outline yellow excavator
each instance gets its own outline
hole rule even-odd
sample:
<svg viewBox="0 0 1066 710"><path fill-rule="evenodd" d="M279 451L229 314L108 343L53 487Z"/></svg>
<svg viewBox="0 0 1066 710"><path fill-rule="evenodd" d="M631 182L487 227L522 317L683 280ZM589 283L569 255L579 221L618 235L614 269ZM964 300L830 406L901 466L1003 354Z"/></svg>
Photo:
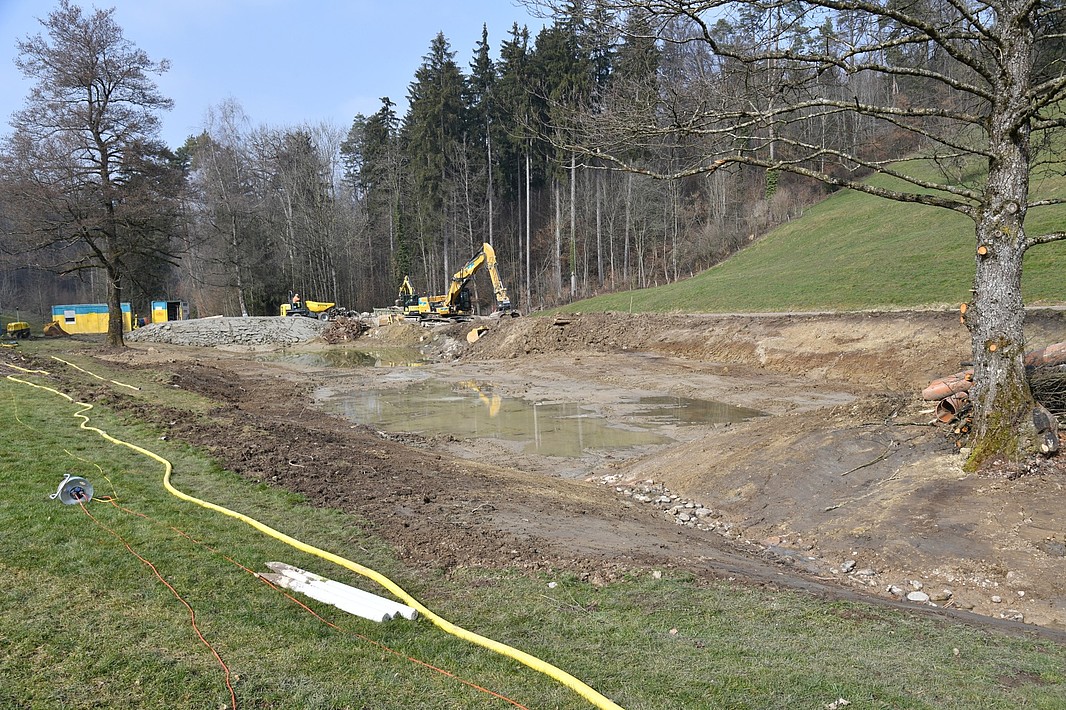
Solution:
<svg viewBox="0 0 1066 710"><path fill-rule="evenodd" d="M405 314L409 308L414 308L416 313L419 297L412 284L409 277L405 275L404 279L400 287L398 297L394 305L404 308Z"/></svg>
<svg viewBox="0 0 1066 710"><path fill-rule="evenodd" d="M507 291L500 277L494 248L488 243L484 243L479 251L458 271L452 277L448 292L442 295L428 296L416 296L407 276L400 290L400 297L405 315L422 319L447 318L459 318L471 315L473 311L468 287L471 279L482 267L487 268L491 279L495 298L496 314L515 316L520 315L512 307Z"/></svg>

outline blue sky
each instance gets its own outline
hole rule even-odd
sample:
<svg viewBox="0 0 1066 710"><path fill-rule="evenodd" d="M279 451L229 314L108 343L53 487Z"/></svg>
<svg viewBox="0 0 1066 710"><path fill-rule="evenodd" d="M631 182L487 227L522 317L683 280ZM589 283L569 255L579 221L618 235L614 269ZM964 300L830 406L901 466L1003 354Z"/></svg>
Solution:
<svg viewBox="0 0 1066 710"><path fill-rule="evenodd" d="M174 100L175 110L164 114L162 138L175 148L202 125L206 110L232 97L240 104L253 125L286 126L327 121L347 129L357 113L369 114L379 110L381 97L388 96L405 111L408 86L436 34L443 31L461 68L467 72L483 25L487 24L494 58L514 22L528 26L533 39L544 22L510 0L130 0L82 0L76 3L90 12L95 8L115 8L114 18L128 39L155 60L170 59L171 70L155 79L163 94ZM0 0L0 132L8 133L10 114L23 106L29 87L14 64L18 40L44 31L36 18L44 18L58 3L41 0Z"/></svg>

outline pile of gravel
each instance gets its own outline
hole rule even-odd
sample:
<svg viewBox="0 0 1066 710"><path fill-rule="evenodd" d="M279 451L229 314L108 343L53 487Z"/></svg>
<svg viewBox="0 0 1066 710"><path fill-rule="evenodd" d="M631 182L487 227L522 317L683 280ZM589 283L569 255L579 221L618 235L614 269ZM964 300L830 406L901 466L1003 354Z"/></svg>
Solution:
<svg viewBox="0 0 1066 710"><path fill-rule="evenodd" d="M321 336L329 323L304 317L267 317L215 317L151 324L125 334L126 341L209 347L227 346L268 347L283 347L305 342Z"/></svg>

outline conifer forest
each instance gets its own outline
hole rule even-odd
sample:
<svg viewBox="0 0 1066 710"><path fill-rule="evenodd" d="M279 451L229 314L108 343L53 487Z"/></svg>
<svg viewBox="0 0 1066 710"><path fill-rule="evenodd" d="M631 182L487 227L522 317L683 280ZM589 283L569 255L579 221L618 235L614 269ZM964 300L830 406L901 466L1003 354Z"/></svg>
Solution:
<svg viewBox="0 0 1066 710"><path fill-rule="evenodd" d="M2 145L3 261L0 301L43 313L51 303L180 299L190 303L194 316L274 314L291 291L359 311L392 304L405 275L420 293L442 293L452 275L485 241L493 244L513 302L525 312L608 291L666 284L714 265L833 189L853 186L902 156L921 153L940 171L889 197L929 201L928 192L947 186L942 206L958 209L980 205L972 163L989 155L985 106L994 109L995 77L985 70L982 25L997 9L935 0L794 3L643 2L574 0L538 3L550 20L535 36L517 23L496 36L485 26L475 47L454 48L443 34L432 37L402 101L383 96L376 113L354 116L350 125L271 125L269 117L249 117L235 101L211 107L200 130L175 147L158 140L159 115L169 107L151 79L166 64L145 55L106 11L89 12L63 0L47 19L47 34L20 41L20 69L38 83ZM1025 20L1040 25L1030 36L1033 134L1062 120L1051 110L1061 93L1060 3L1034 3ZM87 52L113 63L85 87L61 81L66 71L91 59ZM92 28L92 48L68 41L74 27ZM482 284L479 302L491 303L491 289ZM76 125L76 131L55 132L54 125ZM63 101L68 91L87 101Z"/></svg>

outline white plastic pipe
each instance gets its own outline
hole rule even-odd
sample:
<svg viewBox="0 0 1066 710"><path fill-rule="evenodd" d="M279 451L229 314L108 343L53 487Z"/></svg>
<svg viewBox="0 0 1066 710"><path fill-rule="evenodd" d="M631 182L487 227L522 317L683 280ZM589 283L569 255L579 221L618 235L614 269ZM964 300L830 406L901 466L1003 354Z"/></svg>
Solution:
<svg viewBox="0 0 1066 710"><path fill-rule="evenodd" d="M268 562L267 566L274 571L282 575L328 591L341 598L348 599L362 608L379 608L392 617L401 616L406 619L413 620L418 618L418 611L411 607L351 586L281 562Z"/></svg>
<svg viewBox="0 0 1066 710"><path fill-rule="evenodd" d="M360 602L367 605L379 605L385 610L389 612L392 617L401 616L407 619L417 619L418 613L415 609L354 587L332 580L327 579L319 583L326 588L334 591L343 596Z"/></svg>
<svg viewBox="0 0 1066 710"><path fill-rule="evenodd" d="M264 573L262 577L281 587L303 594L311 598L333 606L350 614L377 622L389 621L392 616L381 608L357 604L354 600L343 597L325 588L284 575Z"/></svg>
<svg viewBox="0 0 1066 710"><path fill-rule="evenodd" d="M386 599L328 579L307 571L283 563L275 562L267 564L270 568L279 573L285 578L292 580L307 588L320 589L324 593L341 600L346 600L361 609L387 614L391 617L396 616L395 604Z"/></svg>

